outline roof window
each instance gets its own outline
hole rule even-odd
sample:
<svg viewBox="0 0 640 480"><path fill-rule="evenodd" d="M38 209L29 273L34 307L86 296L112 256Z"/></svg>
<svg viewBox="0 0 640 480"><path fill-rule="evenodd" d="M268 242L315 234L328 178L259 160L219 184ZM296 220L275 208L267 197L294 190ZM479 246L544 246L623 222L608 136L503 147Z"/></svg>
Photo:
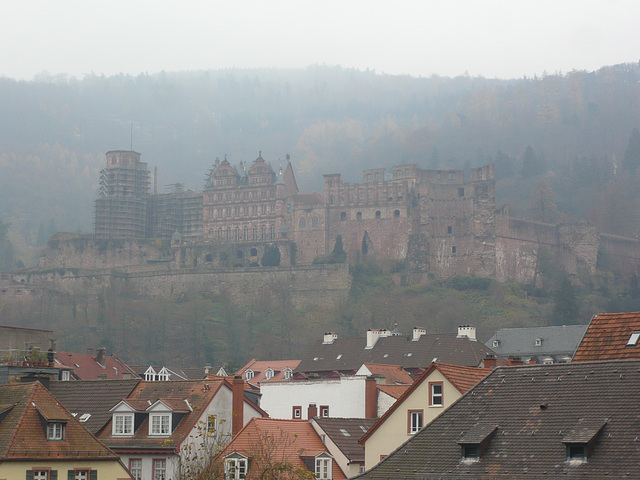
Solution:
<svg viewBox="0 0 640 480"><path fill-rule="evenodd" d="M636 346L638 343L639 338L640 340L640 331L634 331L631 335L627 343L627 346Z"/></svg>
<svg viewBox="0 0 640 480"><path fill-rule="evenodd" d="M343 436L347 437L351 436L349 432L345 429L344 428L340 428L340 432L344 435Z"/></svg>

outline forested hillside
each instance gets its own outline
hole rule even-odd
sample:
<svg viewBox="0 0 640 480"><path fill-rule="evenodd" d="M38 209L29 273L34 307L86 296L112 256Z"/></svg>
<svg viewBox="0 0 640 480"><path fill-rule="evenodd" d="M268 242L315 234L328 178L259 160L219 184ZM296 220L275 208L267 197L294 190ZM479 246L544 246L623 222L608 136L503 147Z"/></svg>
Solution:
<svg viewBox="0 0 640 480"><path fill-rule="evenodd" d="M159 192L168 184L180 182L197 191L215 158L226 154L231 162L253 160L260 150L273 165L290 152L301 191L320 190L323 173L340 173L349 181L359 181L361 169L413 162L424 168L477 166L495 160L498 202L508 202L513 214L550 221L588 219L604 231L628 235L638 235L636 214L640 206L634 182L640 155L640 138L631 134L640 124L640 67L629 63L589 72L582 71L511 80L458 77L413 78L326 67L312 67L302 70L237 70L163 73L155 75L71 78L43 77L30 82L0 78L0 220L8 224L15 261L32 262L36 253L32 247L42 243L50 229L92 231L92 204L96 196L98 176L107 150L134 148L151 167L159 167Z"/></svg>

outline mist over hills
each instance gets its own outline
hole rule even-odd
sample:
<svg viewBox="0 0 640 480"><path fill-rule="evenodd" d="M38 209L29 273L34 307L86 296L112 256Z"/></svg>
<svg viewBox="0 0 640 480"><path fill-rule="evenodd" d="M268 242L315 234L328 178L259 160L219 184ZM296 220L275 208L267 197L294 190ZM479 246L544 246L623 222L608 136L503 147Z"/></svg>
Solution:
<svg viewBox="0 0 640 480"><path fill-rule="evenodd" d="M134 148L150 166L159 169L158 191L165 192L165 185L178 182L199 191L215 158L227 155L230 162L253 161L260 152L275 167L290 152L300 191L321 190L323 173L341 173L346 181L359 182L361 170L412 162L424 168L467 168L496 161L497 202L507 202L514 213L534 218L529 195L543 179L558 209L548 221L588 219L604 231L635 236L639 198L632 186L638 172L631 140L633 129L640 127L640 65L624 64L589 72L579 71L512 80L499 80L468 76L417 78L322 66L296 70L235 70L165 73L133 76L41 77L29 83L0 77L0 220L11 224L12 241L27 246L37 244L39 229L54 222L58 230L92 232L92 207L97 194L98 171L103 167L105 151Z"/></svg>

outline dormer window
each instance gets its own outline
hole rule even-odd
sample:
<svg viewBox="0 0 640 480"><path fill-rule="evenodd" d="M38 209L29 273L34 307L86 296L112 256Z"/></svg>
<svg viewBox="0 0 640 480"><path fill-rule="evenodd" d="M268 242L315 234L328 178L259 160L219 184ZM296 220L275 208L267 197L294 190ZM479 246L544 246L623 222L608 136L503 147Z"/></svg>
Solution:
<svg viewBox="0 0 640 480"><path fill-rule="evenodd" d="M627 343L627 346L635 346L637 345L640 338L640 331L634 331L631 335Z"/></svg>
<svg viewBox="0 0 640 480"><path fill-rule="evenodd" d="M462 461L469 462L475 462L479 461L480 456L479 451L480 453L480 448L479 444L461 444L462 452Z"/></svg>
<svg viewBox="0 0 640 480"><path fill-rule="evenodd" d="M150 413L150 428L149 435L170 435L171 431L171 413Z"/></svg>
<svg viewBox="0 0 640 480"><path fill-rule="evenodd" d="M51 422L47 424L47 440L54 441L59 441L64 440L64 423L60 422Z"/></svg>
<svg viewBox="0 0 640 480"><path fill-rule="evenodd" d="M538 347L542 345L542 339L540 338L536 338L534 342L534 346Z"/></svg>
<svg viewBox="0 0 640 480"><path fill-rule="evenodd" d="M253 371L249 369L245 371L245 376L246 380L250 380L255 377L253 376L255 375Z"/></svg>
<svg viewBox="0 0 640 480"><path fill-rule="evenodd" d="M567 457L567 461L571 462L582 463L587 462L587 451L588 451L586 443L566 443Z"/></svg>
<svg viewBox="0 0 640 480"><path fill-rule="evenodd" d="M144 376L145 381L155 381L157 377L156 378L156 373L154 369L151 366L145 371Z"/></svg>
<svg viewBox="0 0 640 480"><path fill-rule="evenodd" d="M493 436L497 430L497 426L491 425L482 425L480 424L473 428L469 432L465 432L463 437L458 442L461 448L461 462L478 462L480 458L486 451Z"/></svg>
<svg viewBox="0 0 640 480"><path fill-rule="evenodd" d="M319 480L332 480L332 458L326 454L322 454L315 458L315 478Z"/></svg>
<svg viewBox="0 0 640 480"><path fill-rule="evenodd" d="M498 340L494 340L492 343L492 348L498 348L500 345L500 341Z"/></svg>
<svg viewBox="0 0 640 480"><path fill-rule="evenodd" d="M114 414L113 418L113 422L112 435L117 436L129 436L133 434L133 414Z"/></svg>
<svg viewBox="0 0 640 480"><path fill-rule="evenodd" d="M268 367L265 373L265 379L268 380L269 380L274 377L274 370Z"/></svg>
<svg viewBox="0 0 640 480"><path fill-rule="evenodd" d="M292 378L293 374L292 370L288 367L287 366L284 370L284 379L288 379Z"/></svg>
<svg viewBox="0 0 640 480"><path fill-rule="evenodd" d="M225 458L224 462L225 480L243 480L246 478L248 467L248 459L245 457L237 453L233 453Z"/></svg>

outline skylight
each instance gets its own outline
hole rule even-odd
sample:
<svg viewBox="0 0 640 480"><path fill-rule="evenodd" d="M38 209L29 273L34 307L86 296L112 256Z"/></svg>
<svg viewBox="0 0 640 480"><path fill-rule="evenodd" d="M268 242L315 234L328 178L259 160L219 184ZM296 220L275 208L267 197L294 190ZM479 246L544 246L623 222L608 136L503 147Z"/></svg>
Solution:
<svg viewBox="0 0 640 480"><path fill-rule="evenodd" d="M340 428L340 432L345 436L347 436L345 437L351 436L349 432L345 429L344 428Z"/></svg>
<svg viewBox="0 0 640 480"><path fill-rule="evenodd" d="M86 413L82 415L81 416L79 419L80 422L83 423L87 421L91 416L91 414L90 413Z"/></svg>
<svg viewBox="0 0 640 480"><path fill-rule="evenodd" d="M636 346L640 338L640 331L634 331L631 335L627 343L627 346Z"/></svg>

